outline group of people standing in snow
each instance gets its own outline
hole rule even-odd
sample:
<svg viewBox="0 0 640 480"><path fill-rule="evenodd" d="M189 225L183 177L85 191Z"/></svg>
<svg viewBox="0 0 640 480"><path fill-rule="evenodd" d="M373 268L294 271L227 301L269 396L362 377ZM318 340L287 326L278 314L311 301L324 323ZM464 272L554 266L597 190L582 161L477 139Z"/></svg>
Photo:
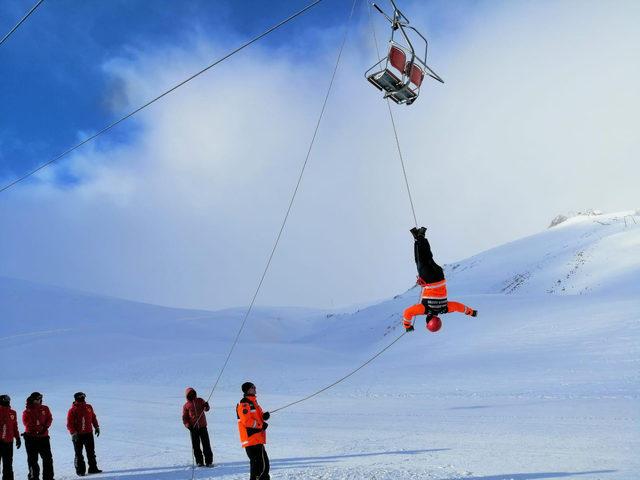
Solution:
<svg viewBox="0 0 640 480"><path fill-rule="evenodd" d="M17 449L21 449L23 436L27 457L29 480L40 480L39 459L42 459L42 480L54 480L53 458L50 443L49 429L53 421L53 417L49 408L43 404L43 394L34 391L26 400L26 405L22 415L24 432L20 435L16 411L11 408L11 398L7 395L0 395L0 467L2 467L2 480L14 480L13 469L13 447L14 441ZM82 392L76 392L72 405L67 414L67 427L74 447L76 472L80 477L89 474L101 473L96 461L94 435L99 436L100 432L98 421L92 406L86 402L86 395ZM86 451L88 466L87 470L82 451Z"/></svg>
<svg viewBox="0 0 640 480"><path fill-rule="evenodd" d="M446 281L443 270L434 260L430 245L425 235L426 227L410 229L414 239L414 256L418 272L417 283L422 287L421 302L408 308L403 313L403 324L407 333L414 330L413 319L418 315L426 315L426 327L435 332L441 327L440 314L456 312L475 317L478 311L458 302L448 301ZM269 480L269 459L265 448L266 434L270 413L262 410L256 399L256 386L249 381L241 385L243 396L235 408L241 445L245 450L250 462L250 480ZM53 480L53 461L49 437L49 429L53 419L49 408L42 403L43 395L35 391L27 399L22 418L29 471L29 480L40 480L39 458L42 458L42 480ZM76 473L80 476L101 472L97 466L93 434L100 436L100 429L93 407L86 403L86 394L79 392L74 395L74 401L67 414L67 427L74 445ZM207 426L206 412L211 411L208 402L198 396L195 390L190 387L185 392L186 400L182 410L182 422L189 431L196 465L202 467L214 467L213 454ZM9 395L0 395L0 465L2 469L2 480L13 480L13 442L19 449L22 444L18 427L16 412L11 409ZM86 450L88 465L87 471L82 450Z"/></svg>

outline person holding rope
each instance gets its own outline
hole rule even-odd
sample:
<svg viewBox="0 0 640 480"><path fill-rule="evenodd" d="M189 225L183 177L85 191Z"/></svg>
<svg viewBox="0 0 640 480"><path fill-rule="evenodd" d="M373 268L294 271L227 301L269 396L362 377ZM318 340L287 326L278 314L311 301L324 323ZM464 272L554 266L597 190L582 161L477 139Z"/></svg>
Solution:
<svg viewBox="0 0 640 480"><path fill-rule="evenodd" d="M210 410L209 403L197 396L196 390L188 386L185 393L186 397L186 402L183 407L182 420L186 428L190 431L193 453L197 466L202 467L202 466L213 467L213 455L210 443L205 412Z"/></svg>
<svg viewBox="0 0 640 480"><path fill-rule="evenodd" d="M245 382L241 387L244 396L237 405L236 409L241 445L245 450L250 461L250 480L270 480L269 469L269 459L265 449L266 439L266 430L268 426L267 420L270 418L269 412L264 412L256 400L256 386L250 382Z"/></svg>
<svg viewBox="0 0 640 480"><path fill-rule="evenodd" d="M413 320L416 315L426 315L426 324L429 331L436 332L441 328L442 323L437 315L448 313L457 312L476 317L478 311L458 302L448 301L446 281L443 269L434 260L430 245L425 235L426 227L414 228L410 230L414 238L414 255L418 273L417 282L422 288L421 303L410 306L403 313L403 323L405 330L409 332L414 330Z"/></svg>

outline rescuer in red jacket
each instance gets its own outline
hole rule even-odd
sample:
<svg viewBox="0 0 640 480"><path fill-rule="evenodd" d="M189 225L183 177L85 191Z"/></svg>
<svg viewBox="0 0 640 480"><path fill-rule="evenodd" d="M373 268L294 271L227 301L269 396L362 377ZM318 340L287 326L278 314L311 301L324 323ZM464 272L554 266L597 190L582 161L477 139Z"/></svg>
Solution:
<svg viewBox="0 0 640 480"><path fill-rule="evenodd" d="M2 480L14 480L13 467L13 442L15 439L16 448L20 449L21 441L17 421L17 415L15 411L10 408L10 399L9 395L0 395L0 467L2 467Z"/></svg>
<svg viewBox="0 0 640 480"><path fill-rule="evenodd" d="M250 460L250 480L270 480L269 469L270 468L269 459L265 448L266 440L266 430L268 426L267 421L270 417L269 412L264 412L257 402L256 395L256 388L254 384L250 382L245 382L241 388L244 395L237 405L236 409L241 445L245 450Z"/></svg>
<svg viewBox="0 0 640 480"><path fill-rule="evenodd" d="M183 407L182 418L183 423L190 433L194 457L197 465L211 467L213 466L213 458L207 426L207 422L205 412L210 411L210 405L203 399L198 397L196 392L193 388L189 387L185 390L186 401Z"/></svg>
<svg viewBox="0 0 640 480"><path fill-rule="evenodd" d="M26 407L22 415L22 419L25 429L23 434L25 441L30 480L35 480L40 478L40 468L38 462L39 455L42 458L42 480L54 480L53 460L51 451L49 434L48 430L52 423L52 416L48 407L42 404L43 396L38 392L33 392L26 400Z"/></svg>
<svg viewBox="0 0 640 480"><path fill-rule="evenodd" d="M103 472L97 466L95 451L94 434L93 436L94 428L96 436L100 436L100 430L96 415L91 405L86 403L86 395L82 392L78 392L74 394L74 402L68 412L67 419L67 428L72 438L75 454L75 463L76 473L80 476L84 476L86 472L90 474ZM83 455L83 446L86 450L89 469L87 471Z"/></svg>

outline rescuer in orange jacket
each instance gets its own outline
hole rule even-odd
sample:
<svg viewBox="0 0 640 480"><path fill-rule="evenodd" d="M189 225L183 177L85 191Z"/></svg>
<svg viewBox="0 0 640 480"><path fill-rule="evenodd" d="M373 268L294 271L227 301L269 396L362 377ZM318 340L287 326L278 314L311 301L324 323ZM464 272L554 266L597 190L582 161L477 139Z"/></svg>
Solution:
<svg viewBox="0 0 640 480"><path fill-rule="evenodd" d="M459 302L448 301L446 281L443 270L434 260L430 245L425 236L426 227L410 229L415 240L414 247L414 255L418 273L417 284L422 287L421 302L405 309L403 316L403 324L407 332L414 330L413 320L416 315L427 315L426 322L428 330L435 332L441 328L441 321L437 315L455 312L463 313L473 317L477 316L477 311Z"/></svg>
<svg viewBox="0 0 640 480"><path fill-rule="evenodd" d="M250 382L245 382L241 388L244 395L237 405L236 409L241 445L245 450L250 460L250 480L269 480L269 459L265 448L266 440L266 430L268 426L267 421L270 417L269 412L264 412L256 400L256 388L254 384Z"/></svg>

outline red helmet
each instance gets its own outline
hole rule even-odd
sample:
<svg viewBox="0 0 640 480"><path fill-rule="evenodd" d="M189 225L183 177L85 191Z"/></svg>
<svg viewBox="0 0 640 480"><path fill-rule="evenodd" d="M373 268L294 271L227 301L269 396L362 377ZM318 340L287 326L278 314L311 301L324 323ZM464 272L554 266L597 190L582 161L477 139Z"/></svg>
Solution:
<svg viewBox="0 0 640 480"><path fill-rule="evenodd" d="M439 317L435 316L434 316L426 323L426 328L430 331L435 333L435 332L439 331L442 326L442 322Z"/></svg>

